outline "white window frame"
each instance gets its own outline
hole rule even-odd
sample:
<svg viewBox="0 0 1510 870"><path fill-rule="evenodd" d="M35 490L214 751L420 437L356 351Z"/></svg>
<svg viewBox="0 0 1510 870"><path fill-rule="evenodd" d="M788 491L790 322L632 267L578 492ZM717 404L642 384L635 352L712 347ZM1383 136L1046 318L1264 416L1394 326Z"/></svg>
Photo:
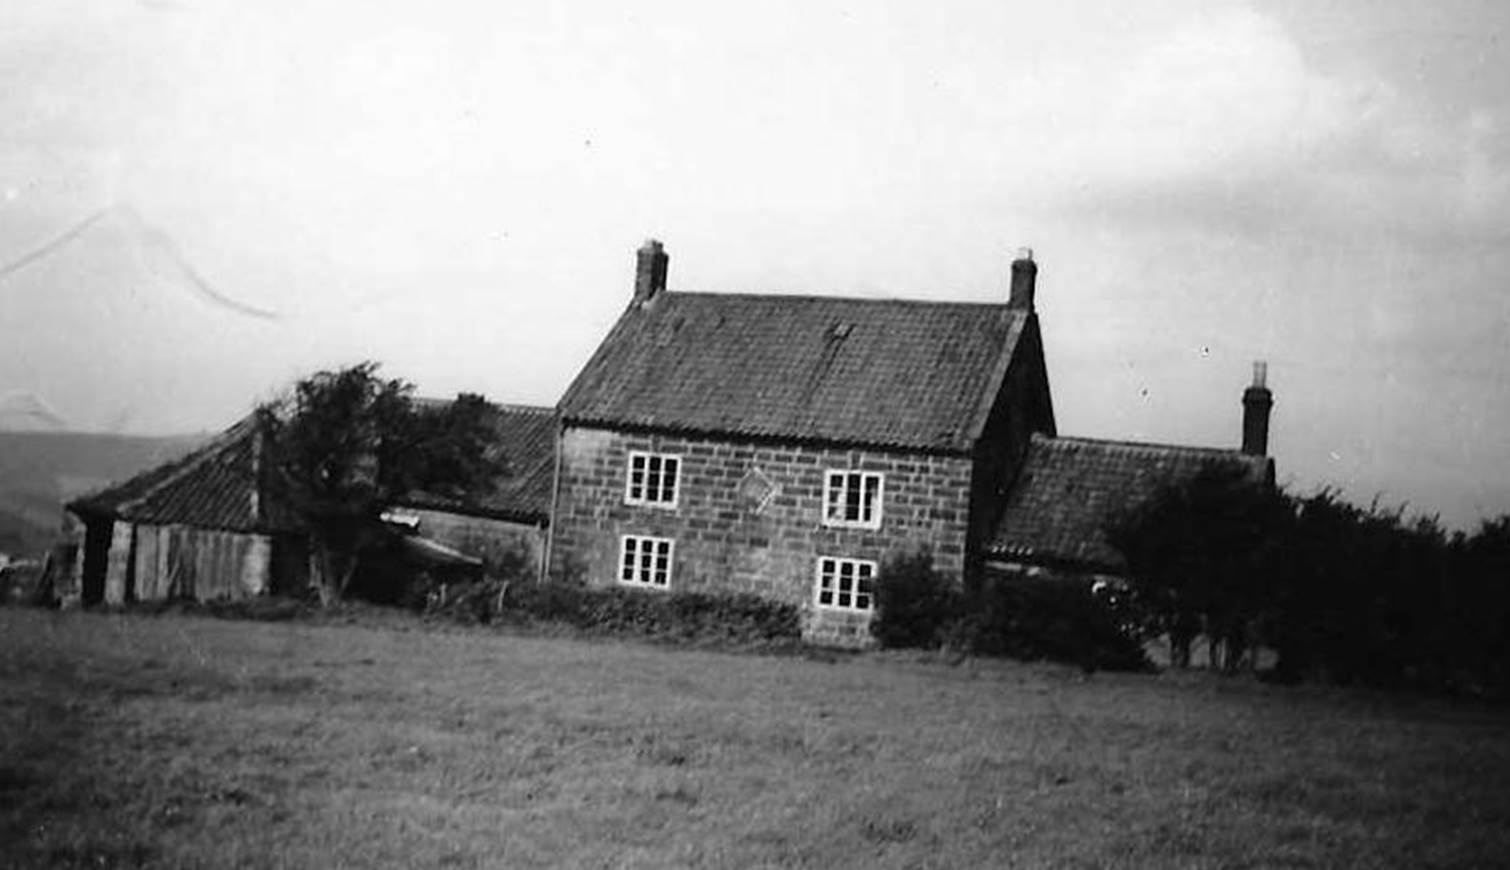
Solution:
<svg viewBox="0 0 1510 870"><path fill-rule="evenodd" d="M879 570L878 563L872 560L859 559L831 556L818 556L815 565L814 602L819 609L868 614L875 612L875 596ZM852 569L852 585L848 591L844 591L842 583L845 566ZM860 582L863 578L869 581L869 591L861 593ZM861 597L867 599L864 607L858 603ZM826 571L826 563L832 563L832 570ZM868 574L862 577L862 569L868 569Z"/></svg>
<svg viewBox="0 0 1510 870"><path fill-rule="evenodd" d="M828 527L878 529L882 524L885 483L883 473L848 469L826 469L824 475L823 499L821 507L823 525ZM843 514L847 502L851 476L858 476L860 488L860 519L832 516L831 507L837 502ZM875 493L870 518L864 517L866 483L868 479L875 479ZM836 498L834 482L837 476L841 481Z"/></svg>
<svg viewBox="0 0 1510 870"><path fill-rule="evenodd" d="M657 453L646 451L629 451L626 466L624 498L626 504L645 506L672 510L676 509L680 498L683 461L681 454ZM667 461L675 463L675 470L671 477L671 497L667 499L663 497L665 493L665 469ZM658 479L661 487L653 494L648 486L652 463L659 464ZM643 461L643 476L639 495L635 495L635 460Z"/></svg>
<svg viewBox="0 0 1510 870"><path fill-rule="evenodd" d="M641 535L623 535L617 564L618 580L620 584L637 588L670 589L674 564L675 544L673 539ZM661 547L664 547L664 568L657 565ZM655 580L657 573L663 575L659 583Z"/></svg>

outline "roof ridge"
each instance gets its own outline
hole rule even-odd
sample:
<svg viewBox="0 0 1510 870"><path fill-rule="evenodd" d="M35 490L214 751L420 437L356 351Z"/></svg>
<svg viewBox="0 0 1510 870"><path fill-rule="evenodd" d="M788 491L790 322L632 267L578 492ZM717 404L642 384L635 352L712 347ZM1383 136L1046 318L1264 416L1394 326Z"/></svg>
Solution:
<svg viewBox="0 0 1510 870"><path fill-rule="evenodd" d="M556 406L520 404L514 403L490 403L496 408L505 411L538 415L543 416L556 415Z"/></svg>
<svg viewBox="0 0 1510 870"><path fill-rule="evenodd" d="M724 292L710 291L666 290L662 294L670 296L734 299L789 300L823 302L856 303L878 303L923 306L949 306L991 308L1008 308L1008 301L990 302L967 300L940 300L903 297L851 296L813 293L788 293L745 291Z"/></svg>
<svg viewBox="0 0 1510 870"><path fill-rule="evenodd" d="M1172 450L1191 453L1207 453L1233 455L1258 459L1267 458L1243 453L1240 447L1225 448L1221 447L1176 444L1161 442L1148 442L1119 439L1094 438L1085 436L1046 435L1036 432L1031 435L1035 441L1050 442L1073 442L1081 444L1111 447L1129 450L1143 449L1148 450Z"/></svg>

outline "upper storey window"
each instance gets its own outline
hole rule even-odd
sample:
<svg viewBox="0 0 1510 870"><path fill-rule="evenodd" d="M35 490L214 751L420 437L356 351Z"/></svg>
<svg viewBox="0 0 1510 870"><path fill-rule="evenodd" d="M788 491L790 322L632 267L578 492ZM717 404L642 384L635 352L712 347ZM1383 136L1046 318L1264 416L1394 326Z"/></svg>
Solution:
<svg viewBox="0 0 1510 870"><path fill-rule="evenodd" d="M879 473L831 470L826 472L823 524L829 526L877 529L881 526L883 487L883 475Z"/></svg>
<svg viewBox="0 0 1510 870"><path fill-rule="evenodd" d="M679 473L681 465L681 457L673 455L638 452L630 452L625 497L626 503L672 508L676 507L679 490Z"/></svg>

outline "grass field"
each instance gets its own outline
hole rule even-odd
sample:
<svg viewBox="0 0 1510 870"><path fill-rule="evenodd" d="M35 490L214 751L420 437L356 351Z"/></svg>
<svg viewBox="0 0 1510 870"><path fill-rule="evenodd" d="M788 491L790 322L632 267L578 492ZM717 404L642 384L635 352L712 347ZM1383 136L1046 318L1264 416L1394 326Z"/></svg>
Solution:
<svg viewBox="0 0 1510 870"><path fill-rule="evenodd" d="M0 609L0 864L18 867L184 866L251 867L1490 867L1510 861L1510 713L1447 703L1312 689L1281 689L1204 675L1116 676L1010 663L946 664L880 654L836 659L743 655L604 641L379 627L279 624Z"/></svg>

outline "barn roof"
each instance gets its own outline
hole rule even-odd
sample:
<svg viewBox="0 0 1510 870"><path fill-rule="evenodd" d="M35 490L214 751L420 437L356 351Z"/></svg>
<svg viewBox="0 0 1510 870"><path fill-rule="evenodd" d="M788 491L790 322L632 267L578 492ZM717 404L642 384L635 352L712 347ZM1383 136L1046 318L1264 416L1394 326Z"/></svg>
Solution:
<svg viewBox="0 0 1510 870"><path fill-rule="evenodd" d="M1090 569L1118 570L1124 565L1121 555L1107 543L1103 527L1118 512L1136 507L1155 494L1162 485L1187 480L1212 463L1242 469L1256 481L1272 481L1272 462L1266 457L1245 454L1237 450L1033 435L1020 476L1009 494L1002 517L997 524L989 546L990 557L1036 564L1074 565Z"/></svg>
<svg viewBox="0 0 1510 870"><path fill-rule="evenodd" d="M803 296L661 292L647 303L630 305L562 398L559 408L564 422L631 428L650 428L961 452L973 447L1031 314L1004 304L950 303Z"/></svg>
<svg viewBox="0 0 1510 870"><path fill-rule="evenodd" d="M485 516L534 523L548 523L551 508L555 455L556 413L554 408L523 405L503 404L495 405L493 450L504 458L507 470L481 495L468 500L427 493L412 493L401 501L406 506ZM445 404L448 400L421 399L421 403L434 408Z"/></svg>
<svg viewBox="0 0 1510 870"><path fill-rule="evenodd" d="M268 467L265 440L258 434L255 415L248 415L202 447L178 459L148 470L119 484L70 502L67 507L76 514L110 517L127 521L163 525L176 524L243 532L270 533L299 531L298 513L280 495L263 469ZM496 441L492 448L506 458L508 471L478 498L458 499L416 492L402 500L404 505L533 522L548 522L554 458L555 411L550 408L497 404L494 422ZM421 400L421 405L438 406L445 401Z"/></svg>
<svg viewBox="0 0 1510 870"><path fill-rule="evenodd" d="M159 525L179 524L233 531L265 533L295 531L299 525L295 511L268 486L265 473L266 446L254 415L247 416L201 447L180 458L140 473L124 482L70 502L67 507L76 514L105 516L129 521Z"/></svg>

